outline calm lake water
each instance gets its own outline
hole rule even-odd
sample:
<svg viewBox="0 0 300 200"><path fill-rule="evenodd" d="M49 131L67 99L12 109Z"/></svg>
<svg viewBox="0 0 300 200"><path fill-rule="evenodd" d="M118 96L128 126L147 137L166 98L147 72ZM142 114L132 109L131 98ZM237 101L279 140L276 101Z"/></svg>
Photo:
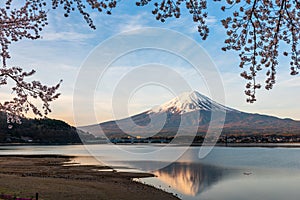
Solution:
<svg viewBox="0 0 300 200"><path fill-rule="evenodd" d="M53 154L74 155L80 157L71 162L83 164L97 164L102 163L113 166L120 171L150 171L158 177L139 179L135 180L147 184L153 185L156 187L178 195L181 199L194 200L279 200L285 199L290 200L300 200L300 148L280 148L236 147L232 148L226 147L215 147L204 159L199 159L199 147L191 147L185 151L186 147L171 147L143 145L120 145L116 146L106 145L90 145L86 147L79 145L71 146L13 146L1 147L0 154ZM174 155L178 155L185 152L180 158L174 161ZM97 159L90 156L90 151ZM158 152L158 154L151 154L151 152ZM160 150L164 148L164 152Z"/></svg>

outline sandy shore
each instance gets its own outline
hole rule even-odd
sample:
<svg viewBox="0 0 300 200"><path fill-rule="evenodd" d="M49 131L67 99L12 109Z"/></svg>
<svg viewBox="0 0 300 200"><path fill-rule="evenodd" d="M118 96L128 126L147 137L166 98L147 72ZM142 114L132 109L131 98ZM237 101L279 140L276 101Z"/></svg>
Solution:
<svg viewBox="0 0 300 200"><path fill-rule="evenodd" d="M110 200L119 199L142 200L162 199L167 200L178 199L173 195L157 189L153 187L134 182L131 178L140 178L153 176L151 174L143 173L132 173L105 171L97 171L99 170L109 168L104 166L63 166L64 163L70 161L71 157L63 156L46 156L0 156L0 193L16 195L22 197L34 197L36 193L39 193L39 199L62 200L75 200L79 199L90 200Z"/></svg>

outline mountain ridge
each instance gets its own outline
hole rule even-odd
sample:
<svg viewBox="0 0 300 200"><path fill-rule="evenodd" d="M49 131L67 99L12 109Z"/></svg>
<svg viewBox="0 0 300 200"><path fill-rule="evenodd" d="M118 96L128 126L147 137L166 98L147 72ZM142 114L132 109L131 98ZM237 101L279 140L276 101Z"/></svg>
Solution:
<svg viewBox="0 0 300 200"><path fill-rule="evenodd" d="M129 135L133 136L150 137L148 136L173 137L182 126L188 136L189 132L194 133L196 129L197 135L205 135L210 123L215 124L222 120L225 111L226 116L222 132L222 134L291 134L300 134L300 121L289 119L282 119L274 116L270 116L262 114L244 112L222 105L195 91L184 93L157 107L130 117L118 120L113 120L90 126L80 127L82 129L96 135L104 133L108 138L125 137ZM163 120L165 123L157 133L156 131ZM214 119L211 119L213 113ZM219 127L210 127L213 128L221 128ZM158 125L154 123L156 121Z"/></svg>

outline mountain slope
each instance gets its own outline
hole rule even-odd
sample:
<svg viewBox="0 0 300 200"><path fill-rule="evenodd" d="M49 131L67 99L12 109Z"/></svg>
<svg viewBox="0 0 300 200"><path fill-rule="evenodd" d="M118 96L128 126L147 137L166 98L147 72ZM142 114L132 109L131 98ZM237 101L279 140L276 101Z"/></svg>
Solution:
<svg viewBox="0 0 300 200"><path fill-rule="evenodd" d="M222 119L221 117L226 113L225 123L223 129L223 134L300 134L300 122L289 119L281 119L276 117L264 115L247 113L236 110L222 105L197 92L193 91L184 93L173 99L157 107L131 117L119 120L106 122L80 128L94 134L99 134L99 126L108 138L128 136L127 135L146 137L155 136L174 136L181 126L180 130L184 135L194 134L196 129L198 134L206 134L210 122L217 123ZM211 118L212 112L214 116L213 122Z"/></svg>
<svg viewBox="0 0 300 200"><path fill-rule="evenodd" d="M71 126L65 122L60 120L50 119L30 119L22 118L22 124L13 124L13 128L9 128L7 123L6 116L5 112L0 112L0 143L27 143L50 144L74 144L81 143L81 139L78 134L84 135L80 137L92 137L89 135L81 131L77 131L76 128Z"/></svg>

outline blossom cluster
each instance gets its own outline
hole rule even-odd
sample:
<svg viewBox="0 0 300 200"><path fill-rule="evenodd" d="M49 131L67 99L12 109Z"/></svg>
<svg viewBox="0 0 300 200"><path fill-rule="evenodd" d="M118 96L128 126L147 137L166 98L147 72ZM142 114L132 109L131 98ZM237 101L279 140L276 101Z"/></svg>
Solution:
<svg viewBox="0 0 300 200"><path fill-rule="evenodd" d="M151 13L156 16L156 19L162 22L165 22L167 18L173 18L171 17L179 18L181 15L181 8L182 4L184 4L186 9L187 9L192 16L193 21L198 24L198 31L200 35L200 36L204 41L207 37L209 32L209 29L206 23L206 18L208 17L208 13L205 11L207 8L207 1L205 0L175 0L177 1L169 0L162 0L158 2L154 2L154 9ZM137 2L136 3L137 6L144 6L150 3L152 1L150 0L141 0Z"/></svg>
<svg viewBox="0 0 300 200"><path fill-rule="evenodd" d="M85 10L89 7L98 11L99 12L104 12L109 15L113 14L112 13L112 9L116 7L118 1L114 0L63 0L51 0L52 4L52 9L56 9L60 6L62 6L65 11L64 17L68 17L69 16L71 12L77 11L82 15L84 19L87 23L92 29L96 29L96 26L95 26L91 17L89 13ZM44 3L47 0L43 0Z"/></svg>
<svg viewBox="0 0 300 200"><path fill-rule="evenodd" d="M24 117L24 114L31 110L34 114L41 117L51 112L50 106L50 102L51 102L59 97L60 93L56 93L61 83L51 87L44 85L38 81L27 81L26 78L33 75L36 72L33 70L29 72L24 72L22 68L18 67L13 67L9 68L8 67L4 68L0 68L0 86L8 84L8 81L13 81L14 85L11 89L14 96L11 100L0 102L0 111L3 111L7 113L7 123L20 123L20 117ZM42 103L41 108L38 107L38 103L33 103L34 99L38 99Z"/></svg>

